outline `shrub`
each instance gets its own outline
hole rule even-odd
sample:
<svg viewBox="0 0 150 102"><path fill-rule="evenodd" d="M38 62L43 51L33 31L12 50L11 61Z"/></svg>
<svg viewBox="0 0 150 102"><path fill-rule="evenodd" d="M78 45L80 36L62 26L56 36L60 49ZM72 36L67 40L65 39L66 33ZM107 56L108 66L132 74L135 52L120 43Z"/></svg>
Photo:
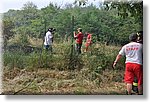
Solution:
<svg viewBox="0 0 150 102"><path fill-rule="evenodd" d="M19 52L5 52L3 56L4 62L4 66L9 66L9 68L15 68L13 67L22 68L26 68L26 56L24 56L24 54L20 51L21 52L17 51Z"/></svg>
<svg viewBox="0 0 150 102"><path fill-rule="evenodd" d="M110 48L109 46L105 46L101 44L100 44L93 46L92 45L91 51L80 55L76 54L76 52L74 48L74 46L69 43L62 43L64 44L59 44L54 46L54 50L51 54L51 52L47 52L44 50L43 50L40 52L36 51L32 52L29 54L27 54L21 50L18 50L11 52L11 50L4 53L4 65L6 66L9 64L7 63L15 64L17 68L17 64L20 68L21 66L19 63L23 64L24 62L24 65L22 65L23 69L25 66L32 67L44 67L54 69L66 70L69 69L76 69L89 68L89 70L99 73L103 70L108 68L108 69L112 68L112 64L118 52L118 49ZM122 65L122 62L125 60L122 60L121 63Z"/></svg>

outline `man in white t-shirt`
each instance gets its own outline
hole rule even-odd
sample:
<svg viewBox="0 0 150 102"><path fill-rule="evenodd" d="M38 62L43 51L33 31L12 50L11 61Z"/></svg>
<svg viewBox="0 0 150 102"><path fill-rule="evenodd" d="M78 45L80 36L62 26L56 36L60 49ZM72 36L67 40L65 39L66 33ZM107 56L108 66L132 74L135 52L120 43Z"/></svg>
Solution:
<svg viewBox="0 0 150 102"><path fill-rule="evenodd" d="M54 30L51 28L49 28L45 36L44 45L46 50L50 50L52 53L52 46L53 40L53 36L52 32Z"/></svg>
<svg viewBox="0 0 150 102"><path fill-rule="evenodd" d="M131 94L132 87L132 83L133 83L135 77L137 78L138 82L138 94L143 94L143 86L142 88L143 82L143 70L142 66L143 62L142 63L143 59L142 61L143 48L142 44L138 43L137 42L137 38L138 38L137 34L131 34L129 37L130 43L127 44L123 46L116 58L113 64L114 69L117 63L123 55L124 56L126 57L126 63L125 61L126 65L125 74L124 81L126 82L127 86L127 90L128 94Z"/></svg>

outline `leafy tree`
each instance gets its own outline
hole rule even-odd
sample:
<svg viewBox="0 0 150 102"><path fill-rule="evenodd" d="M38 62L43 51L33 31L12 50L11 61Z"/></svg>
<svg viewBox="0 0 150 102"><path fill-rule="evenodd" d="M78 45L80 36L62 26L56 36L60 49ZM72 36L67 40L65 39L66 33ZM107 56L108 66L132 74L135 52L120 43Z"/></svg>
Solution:
<svg viewBox="0 0 150 102"><path fill-rule="evenodd" d="M142 24L141 24L135 20L135 17L131 16L131 14L128 10L127 13L129 14L128 17L123 18L123 17L118 16L118 9L114 8L106 10L102 8L107 8L107 6L111 7L110 5L111 3L109 2L102 7L98 7L93 4L88 5L84 6L72 5L74 4L62 8L56 4L51 3L46 7L43 8L39 10L36 5L35 5L31 2L27 2L22 9L23 10L10 10L4 14L4 19L13 22L9 24L12 29L10 30L13 31L15 35L16 34L22 35L22 34L30 37L41 38L45 35L45 31L50 27L53 27L57 29L55 34L54 36L56 41L57 38L59 42L61 38L62 40L66 37L71 36L72 32L72 22L71 17L74 16L74 30L75 30L79 27L83 28L83 33L88 32L93 34L94 42L108 43L113 44L123 44L127 42L128 40L128 35L133 32L137 32L141 28ZM89 2L86 0L86 4Z"/></svg>
<svg viewBox="0 0 150 102"><path fill-rule="evenodd" d="M14 25L13 21L12 21L9 19L3 19L3 33L4 45L4 49L7 45L8 40L14 36L14 32L13 31Z"/></svg>
<svg viewBox="0 0 150 102"><path fill-rule="evenodd" d="M106 10L115 9L119 10L118 11L118 15L124 18L130 17L128 16L134 17L135 21L139 23L141 26L141 30L143 26L143 1L139 0L129 0L131 1L123 0L117 0L113 1L114 0L110 1L105 1L104 3Z"/></svg>
<svg viewBox="0 0 150 102"><path fill-rule="evenodd" d="M17 34L26 34L30 36L31 37L35 37L35 32L33 31L34 29L33 30L34 26L32 24L32 20L39 18L40 18L40 14L39 13L36 5L35 5L31 2L27 2L22 8L22 10L19 10L15 11L9 10L9 12L3 16L5 17L3 18L6 18L9 16L10 18L13 22L14 21L15 28L12 30ZM13 16L10 16L8 15L11 15L13 14Z"/></svg>
<svg viewBox="0 0 150 102"><path fill-rule="evenodd" d="M75 0L74 4L78 4L80 6L85 6L88 1L89 0Z"/></svg>

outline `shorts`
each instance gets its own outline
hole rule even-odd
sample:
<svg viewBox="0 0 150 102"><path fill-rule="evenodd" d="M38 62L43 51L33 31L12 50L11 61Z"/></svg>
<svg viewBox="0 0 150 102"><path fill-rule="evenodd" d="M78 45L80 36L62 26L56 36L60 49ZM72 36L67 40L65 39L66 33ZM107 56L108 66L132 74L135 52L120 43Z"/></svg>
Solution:
<svg viewBox="0 0 150 102"><path fill-rule="evenodd" d="M138 85L142 85L143 83L143 70L142 65L134 63L126 63L126 66L124 80L127 84L128 83L132 84L134 82L134 78L136 77L138 81Z"/></svg>
<svg viewBox="0 0 150 102"><path fill-rule="evenodd" d="M85 46L87 47L91 45L91 43L86 43Z"/></svg>

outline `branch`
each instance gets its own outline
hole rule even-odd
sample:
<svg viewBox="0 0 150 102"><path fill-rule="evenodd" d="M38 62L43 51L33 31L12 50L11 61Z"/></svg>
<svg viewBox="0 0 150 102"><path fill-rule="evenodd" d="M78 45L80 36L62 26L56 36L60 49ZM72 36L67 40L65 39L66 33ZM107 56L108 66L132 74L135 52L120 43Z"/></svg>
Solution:
<svg viewBox="0 0 150 102"><path fill-rule="evenodd" d="M36 74L29 84L26 85L26 86L15 92L14 91L13 95L19 94L18 93L27 88L32 84L36 77Z"/></svg>

